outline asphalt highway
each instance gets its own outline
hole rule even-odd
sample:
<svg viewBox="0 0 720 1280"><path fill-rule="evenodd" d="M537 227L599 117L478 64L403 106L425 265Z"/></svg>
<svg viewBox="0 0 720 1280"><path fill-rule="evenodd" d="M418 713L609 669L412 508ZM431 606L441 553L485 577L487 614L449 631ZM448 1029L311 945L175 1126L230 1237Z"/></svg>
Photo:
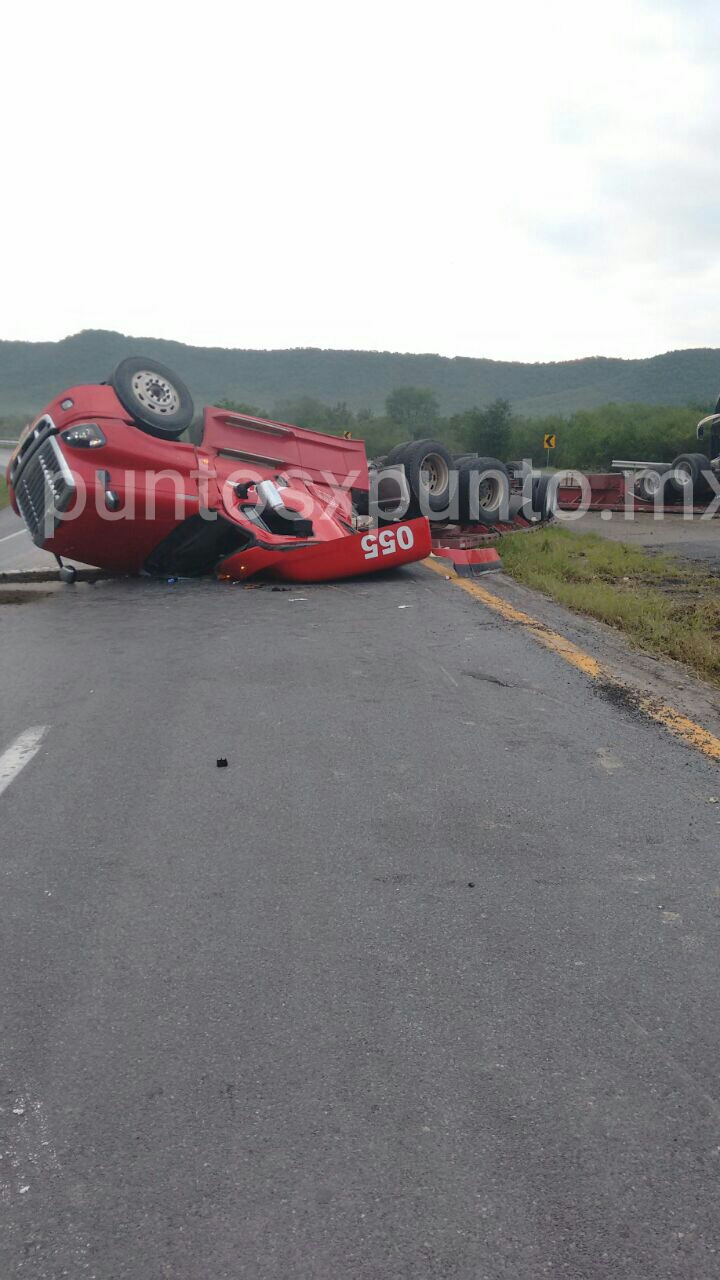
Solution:
<svg viewBox="0 0 720 1280"><path fill-rule="evenodd" d="M0 572L18 569L52 569L56 567L55 562L51 554L35 547L24 523L9 506L0 511Z"/></svg>
<svg viewBox="0 0 720 1280"><path fill-rule="evenodd" d="M8 506L0 511L0 571L37 566L48 566L53 563L52 558L35 548L24 524Z"/></svg>
<svg viewBox="0 0 720 1280"><path fill-rule="evenodd" d="M720 1142L719 768L604 693L582 673L442 578L421 567L367 582L276 590L210 583L116 582L46 590L0 607L0 749L7 767L0 803L2 1075L0 1126L0 1276L31 1280L266 1280L593 1279L694 1280L718 1275Z"/></svg>

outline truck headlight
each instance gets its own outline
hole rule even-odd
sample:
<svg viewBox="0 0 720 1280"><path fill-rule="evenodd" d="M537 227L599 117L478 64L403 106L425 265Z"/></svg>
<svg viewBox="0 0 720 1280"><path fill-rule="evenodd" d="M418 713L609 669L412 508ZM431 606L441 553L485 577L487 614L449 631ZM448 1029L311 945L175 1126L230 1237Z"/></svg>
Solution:
<svg viewBox="0 0 720 1280"><path fill-rule="evenodd" d="M69 428L61 433L63 441L72 447L79 448L97 448L106 444L106 438L96 424L89 423L87 424L79 424Z"/></svg>

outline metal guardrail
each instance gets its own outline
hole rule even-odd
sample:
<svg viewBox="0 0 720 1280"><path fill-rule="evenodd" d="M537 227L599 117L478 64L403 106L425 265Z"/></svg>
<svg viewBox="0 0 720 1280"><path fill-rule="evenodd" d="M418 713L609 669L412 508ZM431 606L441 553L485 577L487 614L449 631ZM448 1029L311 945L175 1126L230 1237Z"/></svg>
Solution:
<svg viewBox="0 0 720 1280"><path fill-rule="evenodd" d="M632 470L654 470L660 473L664 473L672 469L672 464L668 462L638 461L634 460L614 460L610 463L613 469Z"/></svg>

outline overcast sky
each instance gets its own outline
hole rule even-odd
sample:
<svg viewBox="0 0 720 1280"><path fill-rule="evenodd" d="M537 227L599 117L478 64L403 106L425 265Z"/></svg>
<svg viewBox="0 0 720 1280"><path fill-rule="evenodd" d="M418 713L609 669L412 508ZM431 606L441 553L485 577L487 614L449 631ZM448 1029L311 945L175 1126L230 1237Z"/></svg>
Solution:
<svg viewBox="0 0 720 1280"><path fill-rule="evenodd" d="M718 176L720 113L720 6L707 0L608 0L592 7L572 0L508 3L407 0L163 3L12 0L5 15L0 96L4 185L0 213L0 338L55 339L87 327L221 346L368 348L530 360L562 359L595 354L638 356L684 346L720 346L720 226Z"/></svg>

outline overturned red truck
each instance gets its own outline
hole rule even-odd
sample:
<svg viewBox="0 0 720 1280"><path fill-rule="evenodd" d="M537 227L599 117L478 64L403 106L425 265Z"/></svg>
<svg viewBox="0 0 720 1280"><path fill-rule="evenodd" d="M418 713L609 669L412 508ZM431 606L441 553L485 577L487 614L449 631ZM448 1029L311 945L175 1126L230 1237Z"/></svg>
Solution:
<svg viewBox="0 0 720 1280"><path fill-rule="evenodd" d="M331 436L214 407L204 409L202 442L196 445L178 439L192 423L194 408L188 389L169 369L140 355L122 360L107 383L72 387L53 400L24 432L8 466L7 479L13 507L24 519L35 543L55 555L65 578L72 581L74 570L62 561L73 560L119 573L195 576L211 573L226 579L243 579L260 572L281 580L312 582L361 575L421 560L432 550L429 521L422 515L373 525L368 516L369 467L363 442Z"/></svg>

